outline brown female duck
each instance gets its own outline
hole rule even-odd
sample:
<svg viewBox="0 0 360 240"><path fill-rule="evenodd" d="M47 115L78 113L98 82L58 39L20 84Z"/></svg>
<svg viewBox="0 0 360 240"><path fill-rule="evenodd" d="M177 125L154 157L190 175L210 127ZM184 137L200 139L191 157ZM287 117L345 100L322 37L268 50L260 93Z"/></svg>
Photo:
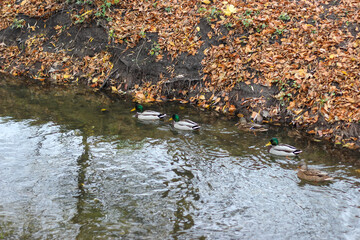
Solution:
<svg viewBox="0 0 360 240"><path fill-rule="evenodd" d="M298 167L298 169L297 176L301 179L309 181L321 182L324 181L330 181L334 179L328 175L328 173L315 169L309 169L306 163L302 161Z"/></svg>

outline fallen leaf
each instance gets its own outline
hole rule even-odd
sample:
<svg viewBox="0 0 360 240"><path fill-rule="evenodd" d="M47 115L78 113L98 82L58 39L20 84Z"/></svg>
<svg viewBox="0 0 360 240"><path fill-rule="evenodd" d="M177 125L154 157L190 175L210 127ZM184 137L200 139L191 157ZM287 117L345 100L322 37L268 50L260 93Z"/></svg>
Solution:
<svg viewBox="0 0 360 240"><path fill-rule="evenodd" d="M237 9L233 6L235 5L230 4L228 5L227 5L225 10L223 10L224 14L227 16L231 16L232 14L237 12Z"/></svg>
<svg viewBox="0 0 360 240"><path fill-rule="evenodd" d="M114 86L112 86L111 89L112 93L118 93L118 89Z"/></svg>

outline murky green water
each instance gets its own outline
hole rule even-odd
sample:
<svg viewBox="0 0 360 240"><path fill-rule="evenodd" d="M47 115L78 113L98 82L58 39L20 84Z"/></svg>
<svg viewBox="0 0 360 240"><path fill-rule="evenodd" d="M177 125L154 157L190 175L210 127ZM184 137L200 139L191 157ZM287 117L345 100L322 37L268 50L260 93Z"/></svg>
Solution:
<svg viewBox="0 0 360 240"><path fill-rule="evenodd" d="M130 111L134 104L128 101L114 101L101 94L95 94L85 89L56 88L46 89L36 86L22 87L17 80L6 81L1 76L0 86L0 239L360 239L360 173L343 158L325 144L292 137L278 129L256 134L239 131L231 121L187 107L176 105L154 105L149 108L170 113L176 112L200 123L203 129L198 133L175 132L166 123L150 124L139 122ZM303 149L301 157L313 166L330 172L337 179L329 184L311 184L298 180L295 169L299 160L270 156L264 147L271 136L278 136L283 141ZM105 107L109 112L100 112Z"/></svg>

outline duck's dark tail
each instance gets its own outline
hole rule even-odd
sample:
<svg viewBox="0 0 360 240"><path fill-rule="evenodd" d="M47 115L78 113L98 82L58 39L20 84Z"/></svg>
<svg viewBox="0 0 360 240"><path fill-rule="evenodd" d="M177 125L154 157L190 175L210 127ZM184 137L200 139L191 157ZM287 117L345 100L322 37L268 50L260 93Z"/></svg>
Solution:
<svg viewBox="0 0 360 240"><path fill-rule="evenodd" d="M299 153L303 153L301 152L303 151L298 149L293 152L295 155L301 154Z"/></svg>
<svg viewBox="0 0 360 240"><path fill-rule="evenodd" d="M158 115L159 119L162 119L166 117L166 114L160 114Z"/></svg>
<svg viewBox="0 0 360 240"><path fill-rule="evenodd" d="M199 130L200 128L200 126L198 125L196 125L191 128L194 130Z"/></svg>

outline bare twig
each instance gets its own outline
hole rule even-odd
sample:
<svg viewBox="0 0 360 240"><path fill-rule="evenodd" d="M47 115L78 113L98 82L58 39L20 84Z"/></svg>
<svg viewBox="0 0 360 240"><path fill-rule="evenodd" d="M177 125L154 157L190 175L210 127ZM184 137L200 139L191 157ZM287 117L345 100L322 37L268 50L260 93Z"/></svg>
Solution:
<svg viewBox="0 0 360 240"><path fill-rule="evenodd" d="M117 69L115 69L115 70L111 72L107 78L105 79L103 83L99 89L100 90L102 90L107 84L111 76L119 70Z"/></svg>

